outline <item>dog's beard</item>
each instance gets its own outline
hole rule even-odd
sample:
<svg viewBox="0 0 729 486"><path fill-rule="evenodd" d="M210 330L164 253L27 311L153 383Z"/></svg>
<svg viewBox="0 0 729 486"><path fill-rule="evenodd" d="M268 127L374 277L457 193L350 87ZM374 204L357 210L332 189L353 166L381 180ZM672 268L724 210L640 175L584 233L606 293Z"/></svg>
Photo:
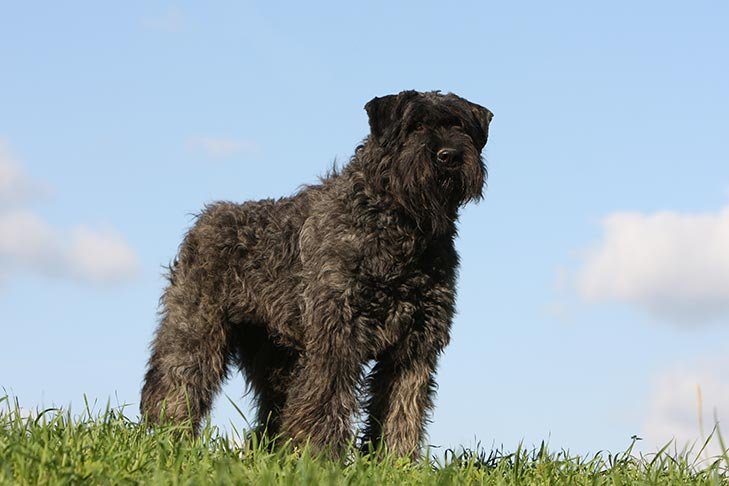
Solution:
<svg viewBox="0 0 729 486"><path fill-rule="evenodd" d="M416 223L421 230L436 235L445 233L453 229L459 207L471 201L481 200L486 174L485 167L478 153L473 149L466 149L462 161L458 166L449 168L440 166L434 159L434 155L423 145L410 150L401 150L396 159L384 155L380 161L375 179L379 186L395 200Z"/></svg>

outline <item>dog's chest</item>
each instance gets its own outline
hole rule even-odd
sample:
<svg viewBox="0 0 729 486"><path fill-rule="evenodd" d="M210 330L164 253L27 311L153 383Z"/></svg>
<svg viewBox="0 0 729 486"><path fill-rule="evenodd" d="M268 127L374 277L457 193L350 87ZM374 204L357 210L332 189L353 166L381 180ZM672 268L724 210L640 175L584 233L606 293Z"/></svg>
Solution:
<svg viewBox="0 0 729 486"><path fill-rule="evenodd" d="M355 324L365 336L370 343L373 357L401 339L406 334L416 326L417 317L421 312L420 289L410 283L411 278L403 277L388 281L384 279L362 278L358 280L353 308L355 319Z"/></svg>
<svg viewBox="0 0 729 486"><path fill-rule="evenodd" d="M387 245L368 246L372 251L362 256L355 278L357 282L355 296L355 311L360 324L369 337L375 354L395 343L416 326L418 316L422 314L423 303L422 299L425 289L432 284L431 278L424 270L425 265L422 260L422 251L418 251L418 242L402 239L394 244L392 239Z"/></svg>

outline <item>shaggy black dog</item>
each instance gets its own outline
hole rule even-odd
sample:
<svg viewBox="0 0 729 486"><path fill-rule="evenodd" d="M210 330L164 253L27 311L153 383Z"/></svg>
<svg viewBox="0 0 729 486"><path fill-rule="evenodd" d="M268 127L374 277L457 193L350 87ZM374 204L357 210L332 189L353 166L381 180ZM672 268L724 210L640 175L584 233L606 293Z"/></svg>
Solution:
<svg viewBox="0 0 729 486"><path fill-rule="evenodd" d="M162 297L162 316L153 344L142 394L141 411L148 420L191 421L196 429L233 364L243 372L257 399L259 422L267 427L267 433L310 443L339 453L351 439L353 419L358 411L360 385L366 385L364 444L384 444L397 454L417 457L434 393L434 375L439 355L448 342L454 307L458 256L454 247L459 206L481 198L487 172L479 154L486 144L491 111L450 93L408 91L371 100L366 106L371 131L346 167L291 197L238 204L223 202L208 204L186 236L170 269L169 284ZM366 380L362 372L373 359L375 364Z"/></svg>

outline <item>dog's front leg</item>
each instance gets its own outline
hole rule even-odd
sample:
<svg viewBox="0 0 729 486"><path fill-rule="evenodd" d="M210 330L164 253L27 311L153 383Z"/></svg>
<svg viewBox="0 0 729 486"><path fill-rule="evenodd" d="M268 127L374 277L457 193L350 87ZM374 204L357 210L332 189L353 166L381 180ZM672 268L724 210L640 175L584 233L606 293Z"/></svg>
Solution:
<svg viewBox="0 0 729 486"><path fill-rule="evenodd" d="M416 460L419 456L423 437L427 414L433 405L435 360L419 357L413 360L402 361L393 356L387 356L377 362L368 378L370 396L367 405L368 417L363 440L364 453L371 447L385 446L388 451L400 456L409 456Z"/></svg>
<svg viewBox="0 0 729 486"><path fill-rule="evenodd" d="M312 285L305 293L305 309L303 317L306 339L302 362L289 391L282 418L283 433L297 443L308 441L318 450L326 449L334 455L339 455L351 439L353 417L357 408L356 388L361 378L364 359L361 345L357 344L358 334L353 322L346 290L327 281L327 285Z"/></svg>
<svg viewBox="0 0 729 486"><path fill-rule="evenodd" d="M401 456L409 456L414 459L419 458L428 414L432 408L436 386L434 378L439 355L449 340L449 333L454 307L454 292L446 287L434 287L421 304L421 308L410 332L399 342L380 356L367 379L369 398L366 404L367 420L363 440L365 452L371 447L384 444L389 451Z"/></svg>

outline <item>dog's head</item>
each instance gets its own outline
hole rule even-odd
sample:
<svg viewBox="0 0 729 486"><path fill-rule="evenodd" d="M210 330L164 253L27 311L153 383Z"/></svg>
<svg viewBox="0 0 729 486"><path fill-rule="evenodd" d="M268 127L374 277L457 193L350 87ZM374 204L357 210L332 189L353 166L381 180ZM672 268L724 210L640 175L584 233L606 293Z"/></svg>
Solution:
<svg viewBox="0 0 729 486"><path fill-rule="evenodd" d="M487 109L450 93L403 91L399 94L375 98L364 106L368 114L371 133L368 143L376 146L379 154L370 175L379 186L388 192L420 223L428 224L433 230L455 217L458 206L481 198L486 178L486 169L480 154L487 141L489 124L494 115Z"/></svg>

